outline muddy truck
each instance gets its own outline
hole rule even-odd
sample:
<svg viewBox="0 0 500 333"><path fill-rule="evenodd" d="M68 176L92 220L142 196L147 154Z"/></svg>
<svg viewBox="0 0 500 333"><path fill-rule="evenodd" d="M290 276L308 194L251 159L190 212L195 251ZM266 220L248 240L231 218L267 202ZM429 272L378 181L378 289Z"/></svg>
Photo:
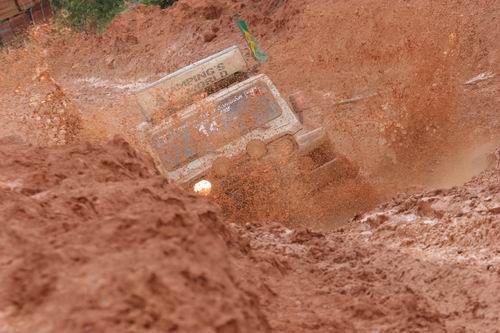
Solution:
<svg viewBox="0 0 500 333"><path fill-rule="evenodd" d="M201 194L225 193L242 201L249 194L241 195L238 188L253 169L263 165L276 171L282 188L296 180L310 184L314 188L357 176L358 170L346 157L336 153L324 128L307 128L303 121L304 114L309 109L302 94L296 93L286 101L269 77L250 69L240 49L234 46L174 72L149 85L137 93L137 99L144 121L139 127L143 144L154 158L159 169L171 182L182 184Z"/></svg>

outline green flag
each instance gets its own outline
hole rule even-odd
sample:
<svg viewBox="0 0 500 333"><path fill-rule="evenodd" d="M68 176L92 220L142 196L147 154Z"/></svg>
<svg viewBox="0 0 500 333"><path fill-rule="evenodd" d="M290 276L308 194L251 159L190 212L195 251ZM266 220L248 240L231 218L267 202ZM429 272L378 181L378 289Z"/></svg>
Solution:
<svg viewBox="0 0 500 333"><path fill-rule="evenodd" d="M253 57L258 61L262 63L265 63L268 59L268 55L260 49L257 42L255 38L251 33L247 24L244 20L238 19L237 18L236 22L244 37L251 51Z"/></svg>

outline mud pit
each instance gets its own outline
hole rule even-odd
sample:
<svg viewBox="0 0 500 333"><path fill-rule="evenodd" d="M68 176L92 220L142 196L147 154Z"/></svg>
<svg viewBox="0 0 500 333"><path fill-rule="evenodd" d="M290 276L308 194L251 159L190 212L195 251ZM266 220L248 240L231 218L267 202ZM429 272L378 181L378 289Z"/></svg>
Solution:
<svg viewBox="0 0 500 333"><path fill-rule="evenodd" d="M0 57L0 332L123 332L497 332L500 325L500 192L498 157L486 156L500 146L499 97L499 1L397 1L224 1L180 0L168 11L139 6L117 17L101 36L66 34L49 25L33 29L25 47L3 50ZM245 46L231 20L236 12L246 19L272 60L257 70L269 75L285 96L300 88L312 100L313 108L306 116L306 123L325 126L339 150L357 162L371 192L358 183L346 184L344 191L326 188L315 202L303 202L303 211L310 213L298 223L273 223L284 216L264 199L239 212L248 223L229 223L216 204L187 193L162 179L136 140L136 126L141 120L132 96L135 90L169 72L234 44ZM326 224L317 221L325 216L332 220ZM112 139L116 133L127 139Z"/></svg>

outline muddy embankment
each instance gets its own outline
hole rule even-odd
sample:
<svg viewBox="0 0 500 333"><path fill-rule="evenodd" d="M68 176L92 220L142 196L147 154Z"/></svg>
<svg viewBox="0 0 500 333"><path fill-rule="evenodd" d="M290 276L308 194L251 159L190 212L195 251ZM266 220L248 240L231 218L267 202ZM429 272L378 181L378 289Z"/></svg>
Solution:
<svg viewBox="0 0 500 333"><path fill-rule="evenodd" d="M76 144L52 148L40 148L11 144L1 145L0 214L2 225L0 232L0 327L3 332L31 332L35 330L85 332L166 332L375 332L494 332L498 328L500 269L498 241L500 236L500 170L496 160L490 169L464 186L399 197L369 214L359 216L341 231L324 233L303 229L289 229L280 224L229 224L220 218L220 209L205 199L187 193L158 175L150 159L136 152L123 139L115 139L106 145Z"/></svg>

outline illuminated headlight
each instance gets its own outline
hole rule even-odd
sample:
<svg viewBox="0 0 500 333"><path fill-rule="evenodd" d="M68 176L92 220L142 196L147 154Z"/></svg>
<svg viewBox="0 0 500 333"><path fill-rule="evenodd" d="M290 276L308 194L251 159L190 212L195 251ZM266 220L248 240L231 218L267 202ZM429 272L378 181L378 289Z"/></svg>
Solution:
<svg viewBox="0 0 500 333"><path fill-rule="evenodd" d="M212 185L210 181L206 180L201 180L194 185L194 189L193 187L195 193L205 196L207 196L211 193L212 187Z"/></svg>

